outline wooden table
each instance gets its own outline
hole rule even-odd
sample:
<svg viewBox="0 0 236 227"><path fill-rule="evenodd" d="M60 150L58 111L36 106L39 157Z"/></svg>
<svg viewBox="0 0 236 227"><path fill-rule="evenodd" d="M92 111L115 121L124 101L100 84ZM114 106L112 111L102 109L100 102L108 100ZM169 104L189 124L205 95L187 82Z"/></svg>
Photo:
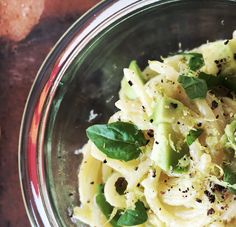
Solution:
<svg viewBox="0 0 236 227"><path fill-rule="evenodd" d="M26 39L18 43L14 43L9 41L0 41L0 124L1 128L0 151L0 227L23 227L30 226L25 210L22 199L18 176L18 141L21 118L28 93L37 72L44 59L57 40L67 29L84 11L93 6L96 1L84 0L84 4L81 8L81 10L76 13L61 17L56 16L44 17L40 22L33 30Z"/></svg>

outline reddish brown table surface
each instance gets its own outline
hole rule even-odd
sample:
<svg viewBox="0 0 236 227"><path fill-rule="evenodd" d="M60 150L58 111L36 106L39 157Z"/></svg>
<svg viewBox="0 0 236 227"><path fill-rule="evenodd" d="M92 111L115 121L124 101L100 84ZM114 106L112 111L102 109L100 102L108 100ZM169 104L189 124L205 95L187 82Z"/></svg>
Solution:
<svg viewBox="0 0 236 227"><path fill-rule="evenodd" d="M80 10L76 13L61 17L56 17L52 16L43 18L40 22L24 40L18 43L14 43L9 41L0 41L0 125L1 129L0 148L0 226L13 227L30 226L25 210L22 199L18 175L18 140L21 120L24 107L29 91L38 70L44 59L57 40L76 19L97 1L85 0Z"/></svg>

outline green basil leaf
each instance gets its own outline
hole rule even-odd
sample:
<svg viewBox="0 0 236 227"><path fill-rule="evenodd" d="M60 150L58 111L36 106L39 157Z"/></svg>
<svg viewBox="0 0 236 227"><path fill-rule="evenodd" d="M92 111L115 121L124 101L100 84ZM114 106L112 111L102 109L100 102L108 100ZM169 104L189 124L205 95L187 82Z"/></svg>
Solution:
<svg viewBox="0 0 236 227"><path fill-rule="evenodd" d="M127 122L116 122L108 124L94 125L90 127L86 130L88 138L96 145L96 147L110 158L115 159L126 161L132 160L138 158L141 152L140 147L146 145L147 142L142 131L138 129L135 125Z"/></svg>
<svg viewBox="0 0 236 227"><path fill-rule="evenodd" d="M234 92L236 92L236 76L224 76L222 75L218 78L220 78L220 83L221 81L220 85L222 85L230 90Z"/></svg>
<svg viewBox="0 0 236 227"><path fill-rule="evenodd" d="M229 184L232 185L236 184L236 168L235 164L231 164L233 163L225 165L224 166L223 168L224 172L224 176L223 180ZM234 194L236 194L236 189L232 187L228 186L228 189Z"/></svg>
<svg viewBox="0 0 236 227"><path fill-rule="evenodd" d="M211 89L215 87L220 85L221 83L221 79L220 77L205 73L204 72L200 72L198 76L198 78L205 80L207 85L208 89Z"/></svg>
<svg viewBox="0 0 236 227"><path fill-rule="evenodd" d="M190 130L186 138L186 141L188 145L190 145L202 134L203 130L201 129L197 129L195 130Z"/></svg>
<svg viewBox="0 0 236 227"><path fill-rule="evenodd" d="M96 196L96 202L99 208L106 218L109 220L111 214L114 208L114 207L107 202L103 192L104 186L105 185L101 184L99 185L98 186L98 194ZM108 222L114 227L121 227L117 223L120 216L120 212L116 212L118 213Z"/></svg>
<svg viewBox="0 0 236 227"><path fill-rule="evenodd" d="M178 82L181 84L189 98L192 99L201 98L205 98L207 93L208 88L205 80L195 77L191 77L183 75L180 75L178 79Z"/></svg>
<svg viewBox="0 0 236 227"><path fill-rule="evenodd" d="M211 89L218 86L223 86L228 89L232 91L236 92L236 77L234 76L228 76L222 75L216 76L209 74L203 73L205 72L200 72L198 78L205 80L207 84L209 90L210 89Z"/></svg>
<svg viewBox="0 0 236 227"><path fill-rule="evenodd" d="M177 54L182 55L183 55L187 57L188 59L188 63L190 70L195 71L199 69L204 65L204 61L203 56L201 53L189 53L181 52Z"/></svg>
<svg viewBox="0 0 236 227"><path fill-rule="evenodd" d="M127 209L120 217L117 224L123 226L129 226L138 225L143 223L147 221L148 218L146 210L144 205L143 202L139 201L135 203L135 208L134 210L130 209Z"/></svg>
<svg viewBox="0 0 236 227"><path fill-rule="evenodd" d="M109 219L110 216L113 210L113 206L112 206L107 202L103 193L99 193L101 194L97 194L96 198L96 202L100 209L107 219Z"/></svg>
<svg viewBox="0 0 236 227"><path fill-rule="evenodd" d="M202 54L196 53L192 53L191 52L192 56L189 61L189 68L194 71L195 71L201 68L204 64L204 60Z"/></svg>

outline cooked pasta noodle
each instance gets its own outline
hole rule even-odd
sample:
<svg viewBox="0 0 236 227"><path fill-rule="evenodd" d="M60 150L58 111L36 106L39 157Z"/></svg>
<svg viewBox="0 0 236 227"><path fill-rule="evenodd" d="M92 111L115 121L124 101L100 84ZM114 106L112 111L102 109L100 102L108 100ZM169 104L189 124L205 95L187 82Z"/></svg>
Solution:
<svg viewBox="0 0 236 227"><path fill-rule="evenodd" d="M136 142L130 145L127 141L128 134L122 135L122 128L116 129L107 136L117 142L117 146L121 146L122 141L118 141L121 135L125 142L124 146L133 146L140 155L125 160L107 152L106 149L116 152L116 145L109 147L105 142L101 145L92 136L82 150L83 158L78 177L79 183L80 207L74 207L74 217L91 226L123 226L119 223L126 223L130 226L187 227L202 227L206 226L213 227L236 226L236 168L229 173L227 167L228 163L234 163L235 150L232 143L236 142L235 137L236 123L234 124L236 109L236 100L235 96L236 84L236 41L235 36L234 39L209 43L203 45L191 51L178 53L161 61L149 61L149 65L141 72L136 64L124 70L124 77L121 84L120 99L115 103L119 111L110 117L108 126L118 122L127 122L133 125L139 130L136 134L141 132L146 142L138 147ZM138 211L137 200L143 204L147 217L143 222ZM103 128L94 136L101 136L105 129ZM98 185L103 185L102 191L97 192ZM218 77L223 84L216 84ZM98 193L104 204L99 203ZM129 216L132 212L135 216L134 220ZM204 96L204 87L206 83L207 89ZM190 84L185 83L190 79ZM195 86L195 82L200 84ZM170 111L175 111L173 115ZM130 214L126 215L127 210ZM194 95L198 97L190 97Z"/></svg>

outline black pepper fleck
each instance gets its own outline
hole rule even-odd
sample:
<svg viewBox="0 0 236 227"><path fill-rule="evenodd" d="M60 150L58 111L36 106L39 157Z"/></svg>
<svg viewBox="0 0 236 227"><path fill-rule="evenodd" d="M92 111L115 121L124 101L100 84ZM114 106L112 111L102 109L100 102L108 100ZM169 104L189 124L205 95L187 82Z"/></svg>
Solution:
<svg viewBox="0 0 236 227"><path fill-rule="evenodd" d="M152 129L148 129L150 130L147 130L147 135L150 137L154 137L154 131Z"/></svg>
<svg viewBox="0 0 236 227"><path fill-rule="evenodd" d="M202 200L198 198L196 198L196 200L198 203L202 203Z"/></svg>
<svg viewBox="0 0 236 227"><path fill-rule="evenodd" d="M107 163L107 162L106 158L104 161L103 159L103 163Z"/></svg>
<svg viewBox="0 0 236 227"><path fill-rule="evenodd" d="M211 109L213 110L217 108L218 106L218 101L217 103L214 99L211 104Z"/></svg>
<svg viewBox="0 0 236 227"><path fill-rule="evenodd" d="M124 177L119 177L115 183L115 187L118 194L123 195L127 187L128 183Z"/></svg>
<svg viewBox="0 0 236 227"><path fill-rule="evenodd" d="M234 60L236 60L236 53L234 53Z"/></svg>
<svg viewBox="0 0 236 227"><path fill-rule="evenodd" d="M222 68L222 64L220 63L216 65L218 66L217 67L220 69Z"/></svg>
<svg viewBox="0 0 236 227"><path fill-rule="evenodd" d="M205 190L204 193L207 197L210 203L214 203L215 201L215 195L211 194L208 190Z"/></svg>
<svg viewBox="0 0 236 227"><path fill-rule="evenodd" d="M170 103L170 107L173 109L176 109L178 106L178 104L176 103Z"/></svg>
<svg viewBox="0 0 236 227"><path fill-rule="evenodd" d="M94 181L90 182L91 185L95 184L94 183Z"/></svg>
<svg viewBox="0 0 236 227"><path fill-rule="evenodd" d="M229 40L226 40L224 43L224 45L227 45L229 42Z"/></svg>
<svg viewBox="0 0 236 227"><path fill-rule="evenodd" d="M215 213L215 210L212 208L211 208L207 211L207 215L211 215Z"/></svg>
<svg viewBox="0 0 236 227"><path fill-rule="evenodd" d="M156 176L156 170L153 170L152 177L155 178Z"/></svg>
<svg viewBox="0 0 236 227"><path fill-rule="evenodd" d="M202 123L200 122L196 125L199 127L203 126L202 125Z"/></svg>
<svg viewBox="0 0 236 227"><path fill-rule="evenodd" d="M218 184L213 184L211 189L213 190L211 191L217 191L223 193L227 191L228 190L224 187Z"/></svg>
<svg viewBox="0 0 236 227"><path fill-rule="evenodd" d="M153 123L153 119L150 119L150 123Z"/></svg>
<svg viewBox="0 0 236 227"><path fill-rule="evenodd" d="M128 83L131 87L133 85L132 81L129 80Z"/></svg>

